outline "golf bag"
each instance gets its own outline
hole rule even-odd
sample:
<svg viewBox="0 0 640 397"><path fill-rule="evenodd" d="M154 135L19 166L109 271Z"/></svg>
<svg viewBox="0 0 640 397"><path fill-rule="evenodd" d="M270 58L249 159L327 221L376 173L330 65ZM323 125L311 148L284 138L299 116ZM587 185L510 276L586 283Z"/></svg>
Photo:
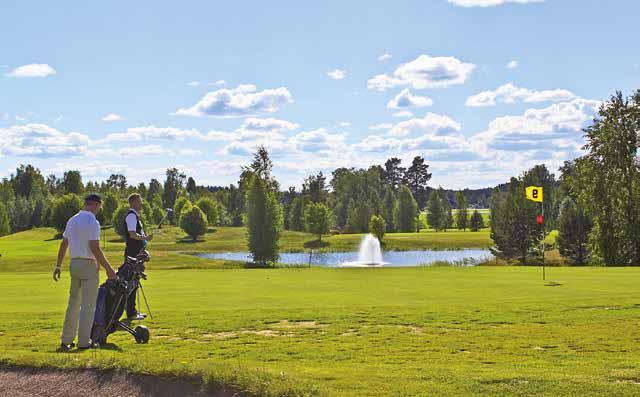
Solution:
<svg viewBox="0 0 640 397"><path fill-rule="evenodd" d="M136 257L127 257L125 264L118 270L116 280L108 280L99 287L93 327L91 335L92 341L101 345L106 343L108 335L120 329L129 333L134 337L137 343L147 343L149 339L149 331L146 326L138 325L133 329L129 321L120 321L126 306L128 299L135 299L134 292L137 286L141 288L140 279L147 280L144 263L150 259L147 251L143 251Z"/></svg>

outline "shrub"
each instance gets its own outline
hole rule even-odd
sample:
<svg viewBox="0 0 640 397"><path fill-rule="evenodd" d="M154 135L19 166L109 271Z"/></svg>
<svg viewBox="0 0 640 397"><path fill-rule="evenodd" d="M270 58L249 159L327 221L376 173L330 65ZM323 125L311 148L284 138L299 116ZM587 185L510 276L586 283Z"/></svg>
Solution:
<svg viewBox="0 0 640 397"><path fill-rule="evenodd" d="M331 212L325 204L321 203L311 203L306 206L304 213L304 220L305 228L308 232L318 236L318 240L321 241L322 235L329 232L331 217Z"/></svg>
<svg viewBox="0 0 640 397"><path fill-rule="evenodd" d="M176 225L180 225L180 215L183 208L187 203L191 204L189 200L185 197L181 197L176 200L176 201L173 208L172 222Z"/></svg>
<svg viewBox="0 0 640 397"><path fill-rule="evenodd" d="M208 224L214 226L219 223L219 216L218 205L217 201L207 197L204 197L197 201L196 206L202 210L206 216Z"/></svg>
<svg viewBox="0 0 640 397"><path fill-rule="evenodd" d="M198 239L196 238L205 234L207 229L207 220L206 216L202 210L197 206L191 206L184 208L180 218L180 226L184 232L188 234L194 241Z"/></svg>
<svg viewBox="0 0 640 397"><path fill-rule="evenodd" d="M11 230L8 214L7 210L4 204L0 203L0 236L4 236L10 234Z"/></svg>
<svg viewBox="0 0 640 397"><path fill-rule="evenodd" d="M112 222L113 216L118 206L118 199L114 193L107 192L104 197L102 207L102 211L105 221L105 223L109 224Z"/></svg>
<svg viewBox="0 0 640 397"><path fill-rule="evenodd" d="M386 221L381 216L373 215L370 220L369 225L369 231L380 241L382 241L386 231Z"/></svg>
<svg viewBox="0 0 640 397"><path fill-rule="evenodd" d="M54 201L51 216L52 226L56 228L57 231L62 233L65 229L67 223L70 218L81 210L83 205L81 200L76 194L68 194L58 198Z"/></svg>
<svg viewBox="0 0 640 397"><path fill-rule="evenodd" d="M124 223L127 214L130 208L128 204L122 204L118 206L113 215L111 222L114 228L115 232L123 238L124 238L128 235L128 231Z"/></svg>

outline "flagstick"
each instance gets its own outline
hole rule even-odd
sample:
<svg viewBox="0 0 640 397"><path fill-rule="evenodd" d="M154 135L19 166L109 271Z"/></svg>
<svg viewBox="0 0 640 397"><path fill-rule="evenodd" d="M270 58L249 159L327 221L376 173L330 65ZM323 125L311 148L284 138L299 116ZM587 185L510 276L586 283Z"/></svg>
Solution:
<svg viewBox="0 0 640 397"><path fill-rule="evenodd" d="M543 277L543 281L547 280L546 279L545 265L544 258L544 241L545 237L544 222L544 201L541 202L542 229L542 252L541 250L542 255L542 259Z"/></svg>

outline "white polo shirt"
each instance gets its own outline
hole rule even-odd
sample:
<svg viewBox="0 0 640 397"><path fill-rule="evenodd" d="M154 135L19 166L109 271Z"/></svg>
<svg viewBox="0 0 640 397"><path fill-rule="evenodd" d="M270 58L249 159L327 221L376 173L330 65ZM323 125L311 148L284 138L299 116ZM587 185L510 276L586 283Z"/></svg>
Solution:
<svg viewBox="0 0 640 397"><path fill-rule="evenodd" d="M133 213L128 214L125 219L128 231L136 232L137 228L137 221L136 214L138 217L140 216L136 210L131 208L130 207L130 211L133 211ZM144 235L144 231L141 227L141 235Z"/></svg>
<svg viewBox="0 0 640 397"><path fill-rule="evenodd" d="M92 212L82 210L68 220L63 236L69 241L70 258L79 258L96 259L89 247L89 241L100 240L100 224Z"/></svg>

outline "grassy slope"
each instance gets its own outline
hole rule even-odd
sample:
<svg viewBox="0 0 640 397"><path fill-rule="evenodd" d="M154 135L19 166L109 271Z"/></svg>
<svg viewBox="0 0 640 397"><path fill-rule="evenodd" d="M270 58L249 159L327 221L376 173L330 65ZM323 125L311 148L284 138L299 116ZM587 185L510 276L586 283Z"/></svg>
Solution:
<svg viewBox="0 0 640 397"><path fill-rule="evenodd" d="M194 243L185 238L185 234L179 228L172 227L161 230L149 247L153 257L153 268L198 267L230 267L237 266L230 262L206 260L182 253L200 252L246 251L245 228L220 227L211 230L199 241ZM55 258L60 241L53 238L56 234L53 229L36 229L0 238L0 271L38 271L49 270L55 263ZM424 230L420 233L392 233L385 236L385 248L398 250L419 249L455 249L469 247L479 248L488 247L491 243L487 229L476 233L459 231L437 232ZM356 250L363 235L335 235L322 238L328 245L321 250L342 251ZM306 245L316 239L307 233L284 231L281 243L282 251L307 251ZM106 255L115 264L121 263L125 244L115 235L113 229L106 229Z"/></svg>
<svg viewBox="0 0 640 397"><path fill-rule="evenodd" d="M74 354L54 353L62 321L69 275L55 285L46 273L1 273L0 358L6 362L39 365L125 367L141 371L181 373L205 373L216 379L225 379L251 386L257 392L296 393L289 382L301 382L303 391L316 387L325 395L486 395L636 395L640 390L640 345L638 288L640 268L552 268L548 275L562 286L543 286L539 268L511 267L465 268L212 270L151 270L146 289L156 319L148 322L153 334L150 345L135 345L130 335L114 334L112 350ZM269 376L261 376L246 368L258 368Z"/></svg>

